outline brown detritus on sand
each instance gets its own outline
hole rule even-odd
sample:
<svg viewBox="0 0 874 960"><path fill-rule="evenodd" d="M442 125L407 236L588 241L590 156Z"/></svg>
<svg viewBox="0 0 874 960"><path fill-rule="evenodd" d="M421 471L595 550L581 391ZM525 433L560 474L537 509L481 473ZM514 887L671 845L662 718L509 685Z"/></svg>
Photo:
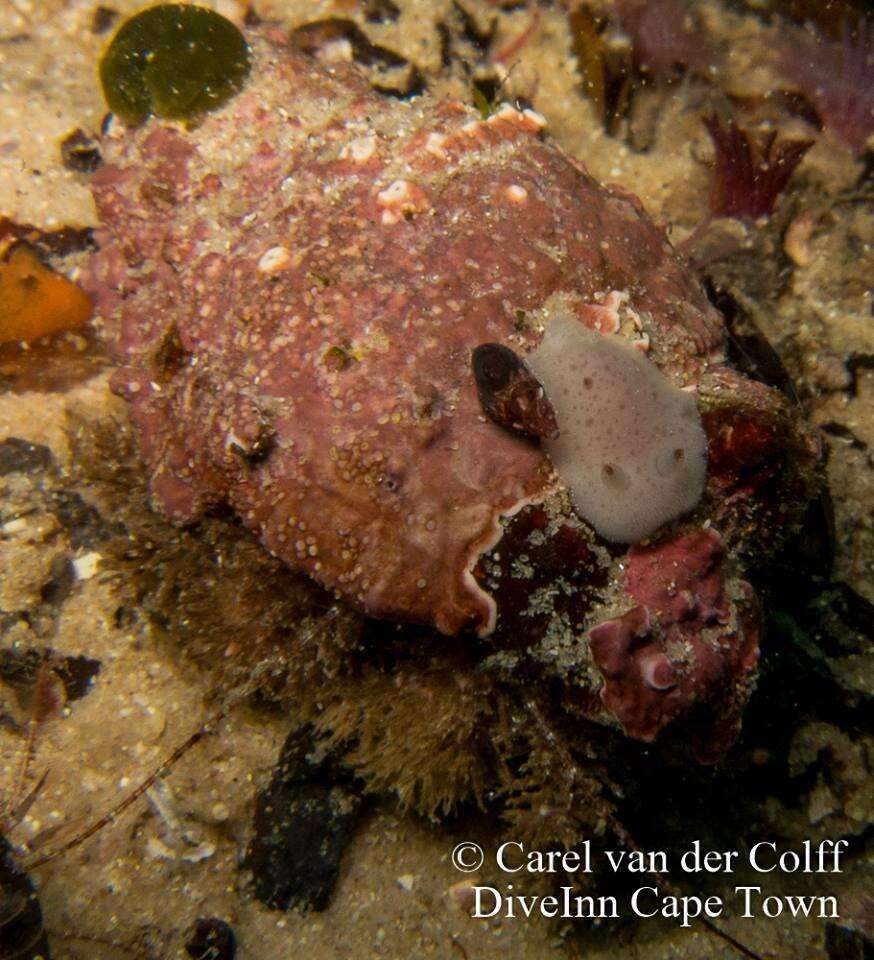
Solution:
<svg viewBox="0 0 874 960"><path fill-rule="evenodd" d="M365 10L364 15L368 22L379 23L392 22L398 19L400 14L400 10L393 0L365 0L364 6Z"/></svg>
<svg viewBox="0 0 874 960"><path fill-rule="evenodd" d="M63 684L64 698L67 702L78 700L87 693L90 683L100 670L100 662L84 656L72 657L61 657L48 648L32 648L25 651L10 649L0 649L0 681L15 689L18 694L26 699L33 697L40 698L35 686L40 681L41 667L47 670Z"/></svg>
<svg viewBox="0 0 874 960"><path fill-rule="evenodd" d="M109 6L99 5L94 8L90 29L97 34L105 34L117 21L120 14Z"/></svg>
<svg viewBox="0 0 874 960"><path fill-rule="evenodd" d="M90 379L108 366L109 361L104 350L91 336L75 332L61 334L38 342L34 345L11 343L0 346L0 392L25 393L30 391L63 392Z"/></svg>
<svg viewBox="0 0 874 960"><path fill-rule="evenodd" d="M42 256L46 258L59 257L93 248L93 232L91 228L62 227L50 230L46 230L27 223L18 223L0 214L0 256L5 255L15 243L22 242L33 248Z"/></svg>
<svg viewBox="0 0 874 960"><path fill-rule="evenodd" d="M29 473L47 469L53 464L53 458L51 452L45 445L32 443L17 437L8 437L0 443L0 477L13 473Z"/></svg>
<svg viewBox="0 0 874 960"><path fill-rule="evenodd" d="M385 48L373 44L353 21L336 18L329 18L310 22L293 31L292 42L303 51L312 55L318 54L329 59L333 58L341 61L352 59L364 66L375 66L385 70L407 66L407 60Z"/></svg>
<svg viewBox="0 0 874 960"><path fill-rule="evenodd" d="M84 173L92 173L99 167L102 161L97 140L87 135L80 128L76 128L62 140L60 147L64 165L69 169Z"/></svg>
<svg viewBox="0 0 874 960"><path fill-rule="evenodd" d="M386 47L373 43L355 22L338 17L330 17L309 22L294 29L291 35L292 43L306 53L317 56L327 63L353 61L368 69L375 88L400 97L410 96L421 92L422 78L416 66Z"/></svg>
<svg viewBox="0 0 874 960"><path fill-rule="evenodd" d="M255 800L254 833L246 853L245 866L252 871L254 896L273 910L285 910L291 907L321 911L327 907L335 886L340 860L359 819L361 800L348 772L343 772L323 746L317 747L310 728L303 728L292 733L284 744L270 783Z"/></svg>
<svg viewBox="0 0 874 960"><path fill-rule="evenodd" d="M214 917L204 917L196 921L190 937L185 944L186 953L194 960L234 960L236 953L236 939L231 926L224 920Z"/></svg>

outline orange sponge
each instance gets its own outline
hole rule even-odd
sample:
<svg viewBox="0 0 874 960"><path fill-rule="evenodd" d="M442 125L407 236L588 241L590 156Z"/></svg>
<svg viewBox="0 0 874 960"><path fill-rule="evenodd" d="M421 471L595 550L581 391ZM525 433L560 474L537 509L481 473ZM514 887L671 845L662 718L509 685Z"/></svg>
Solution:
<svg viewBox="0 0 874 960"><path fill-rule="evenodd" d="M0 343L22 341L32 342L44 336L81 327L90 317L92 310L91 300L78 286L43 264L35 252L25 244L16 244L0 264Z"/></svg>

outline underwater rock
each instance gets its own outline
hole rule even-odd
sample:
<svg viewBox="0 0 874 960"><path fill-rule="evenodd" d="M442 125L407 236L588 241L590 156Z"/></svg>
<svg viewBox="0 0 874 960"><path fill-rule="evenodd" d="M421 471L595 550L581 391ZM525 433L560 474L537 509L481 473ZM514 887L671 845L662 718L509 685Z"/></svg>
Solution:
<svg viewBox="0 0 874 960"><path fill-rule="evenodd" d="M335 885L340 860L358 820L360 799L351 789L351 778L334 769L329 756L309 756L313 748L312 731L304 729L291 733L283 747L277 766L268 788L257 796L254 823L255 833L247 852L245 864L253 871L254 896L271 908L283 910L293 906L319 911L326 908Z"/></svg>
<svg viewBox="0 0 874 960"><path fill-rule="evenodd" d="M618 618L598 624L589 633L593 656L605 679L600 697L629 735L651 742L661 729L697 702L700 690L723 691L714 700L714 713L718 718L705 741L694 746L700 759L717 759L732 742L742 707L750 691L758 660L758 636L757 613L749 595L752 589L743 580L726 582L721 571L725 548L721 538L711 530L701 530L652 546L634 546L629 553L625 581L626 592L640 604ZM683 649L683 670L676 669L667 651ZM731 591L738 602L731 603Z"/></svg>
<svg viewBox="0 0 874 960"><path fill-rule="evenodd" d="M251 33L252 70L245 88L192 131L153 119L133 130L112 124L101 148L106 163L91 180L103 225L86 283L99 305L101 328L120 363L112 387L128 399L155 504L175 523L191 523L217 504L228 504L270 551L375 617L425 624L449 635L470 632L564 683L566 707L648 739L690 715L711 755L729 743L756 671L756 607L739 565L745 554L772 551L793 528L816 485L818 446L779 394L725 367L723 323L691 272L631 194L603 187L544 137L542 117L505 105L484 119L460 102L380 98L350 63L318 64L275 33ZM630 548L609 540L574 509L565 481L527 430L513 432L491 419L475 377L475 350L494 343L523 358L537 348L550 324L570 318L592 332L626 339L673 389L695 399L703 433L720 439L723 459L708 466L707 482L663 526L646 529L654 544ZM629 375L612 378L599 399L599 417L636 401L640 381ZM734 444L736 422L753 424L769 441L755 447L754 469L746 472L745 446ZM679 565L689 585L688 610L681 614L660 601ZM614 625L637 607L647 610L648 625ZM643 629L653 673L634 651ZM590 648L589 631L606 621L602 642ZM642 677L656 693L638 695Z"/></svg>

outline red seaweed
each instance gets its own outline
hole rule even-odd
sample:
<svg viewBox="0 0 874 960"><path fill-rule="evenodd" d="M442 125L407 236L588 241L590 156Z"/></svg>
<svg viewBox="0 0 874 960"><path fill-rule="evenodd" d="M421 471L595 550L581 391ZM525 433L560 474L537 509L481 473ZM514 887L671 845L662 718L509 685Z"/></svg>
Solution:
<svg viewBox="0 0 874 960"><path fill-rule="evenodd" d="M855 28L844 21L840 40L829 40L812 30L793 30L791 39L783 43L780 53L782 66L786 73L812 104L824 126L830 130L855 153L861 153L874 131L874 26L861 16Z"/></svg>
<svg viewBox="0 0 874 960"><path fill-rule="evenodd" d="M616 9L622 29L631 37L635 55L642 68L658 74L670 74L679 66L703 72L707 70L714 52L710 43L702 36L694 17L693 6L686 0L617 0Z"/></svg>
<svg viewBox="0 0 874 960"><path fill-rule="evenodd" d="M712 215L743 218L769 215L796 167L812 144L811 140L793 140L777 141L776 130L757 137L731 120L724 126L716 114L703 117L703 121L714 144L715 154L710 204Z"/></svg>

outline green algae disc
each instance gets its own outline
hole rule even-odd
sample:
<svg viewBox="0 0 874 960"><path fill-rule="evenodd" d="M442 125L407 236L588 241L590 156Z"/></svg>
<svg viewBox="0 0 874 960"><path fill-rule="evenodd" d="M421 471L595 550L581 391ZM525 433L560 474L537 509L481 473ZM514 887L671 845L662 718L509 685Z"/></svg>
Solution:
<svg viewBox="0 0 874 960"><path fill-rule="evenodd" d="M250 50L241 32L227 19L207 8L183 4L160 4L146 9L125 21L116 33L100 62L100 77L105 98L112 112L128 123L139 123L150 114L173 119L188 119L219 106L241 89L250 70Z"/></svg>

